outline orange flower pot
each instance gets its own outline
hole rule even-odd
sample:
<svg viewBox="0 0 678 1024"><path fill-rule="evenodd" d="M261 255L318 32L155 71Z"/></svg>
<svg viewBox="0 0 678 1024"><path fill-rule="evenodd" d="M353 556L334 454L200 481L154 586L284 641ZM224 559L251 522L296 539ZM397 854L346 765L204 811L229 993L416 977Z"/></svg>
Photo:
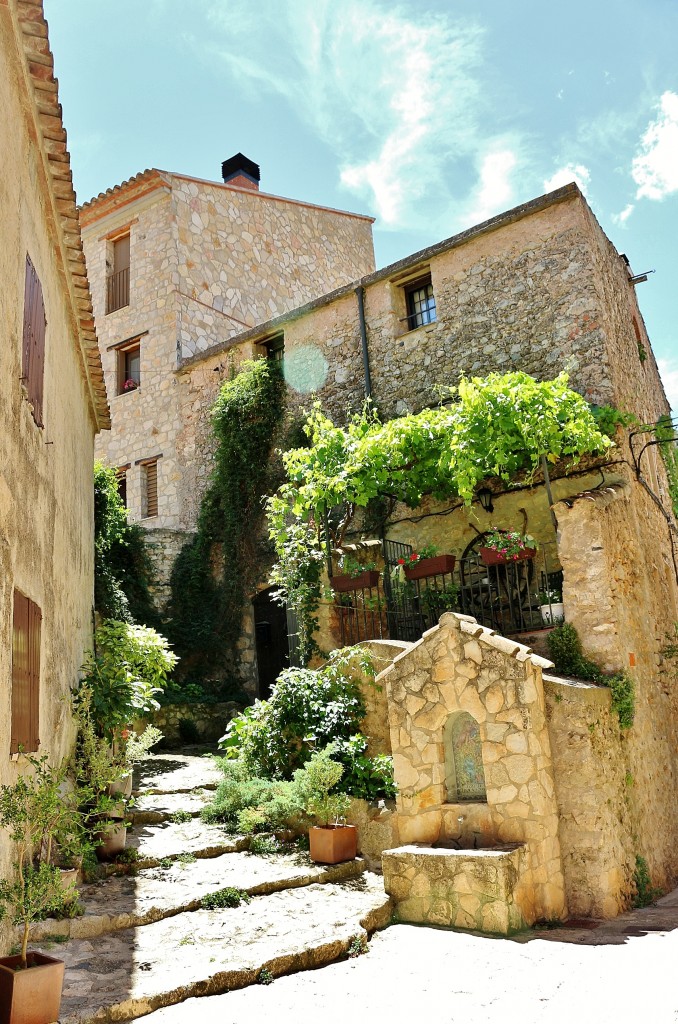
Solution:
<svg viewBox="0 0 678 1024"><path fill-rule="evenodd" d="M445 554L429 558L421 559L411 566L405 565L404 567L405 576L410 580L422 579L436 575L451 574L455 568L456 559L454 555Z"/></svg>
<svg viewBox="0 0 678 1024"><path fill-rule="evenodd" d="M340 574L330 577L330 584L333 590L339 593L349 592L364 589L375 588L378 584L380 573L376 570L367 570L357 576L352 576L345 574Z"/></svg>
<svg viewBox="0 0 678 1024"><path fill-rule="evenodd" d="M310 858L315 862L333 864L354 859L357 852L357 830L355 826L347 825L331 825L324 827L310 827L309 832Z"/></svg>
<svg viewBox="0 0 678 1024"><path fill-rule="evenodd" d="M27 956L29 967L24 970L15 970L22 959L17 955L0 959L0 1020L5 1024L50 1024L58 1020L60 1008L65 967L64 962L37 951L29 951Z"/></svg>
<svg viewBox="0 0 678 1024"><path fill-rule="evenodd" d="M527 548L515 555L510 557L504 556L493 548L480 547L479 552L482 562L488 566L503 564L511 564L517 561L533 559L536 554L536 549Z"/></svg>

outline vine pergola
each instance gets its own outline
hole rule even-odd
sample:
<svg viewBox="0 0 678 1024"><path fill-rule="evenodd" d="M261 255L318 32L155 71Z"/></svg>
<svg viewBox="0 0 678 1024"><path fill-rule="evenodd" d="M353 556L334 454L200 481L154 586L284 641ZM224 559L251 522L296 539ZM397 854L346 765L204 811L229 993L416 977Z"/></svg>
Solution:
<svg viewBox="0 0 678 1024"><path fill-rule="evenodd" d="M439 500L455 498L470 508L480 483L494 476L509 484L519 472L531 480L541 467L548 482L548 465L567 458L575 462L585 454L604 454L613 443L601 430L587 401L570 387L565 373L550 381L539 381L520 371L501 375L494 372L485 378L463 379L440 406L382 423L374 409L368 405L344 427L335 426L316 403L305 425L309 446L288 451L282 458L288 479L267 502L269 533L278 557L270 578L282 600L297 613L299 629L299 653L304 664L316 650L313 635L320 598L324 542L329 546L328 517L342 507L350 512L340 518L339 532L345 530L351 514L378 498L391 498L415 510L427 495Z"/></svg>

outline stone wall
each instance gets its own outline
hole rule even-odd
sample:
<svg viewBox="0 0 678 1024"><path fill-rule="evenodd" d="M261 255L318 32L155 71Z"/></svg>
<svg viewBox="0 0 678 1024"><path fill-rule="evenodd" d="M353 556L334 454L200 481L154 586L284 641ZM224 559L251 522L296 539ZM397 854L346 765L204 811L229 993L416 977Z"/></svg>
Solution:
<svg viewBox="0 0 678 1024"><path fill-rule="evenodd" d="M608 671L626 671L634 681L636 689L636 712L633 726L623 737L625 768L633 782L628 791L629 819L636 846L635 852L646 858L655 885L670 889L678 877L678 814L676 810L676 768L678 752L678 695L675 685L675 667L666 664L661 651L677 617L677 585L672 555L670 525L653 499L628 471L624 484L607 490L584 493L578 500L558 503L555 508L559 524L559 544L565 572L565 598L568 620L577 628L587 654Z"/></svg>
<svg viewBox="0 0 678 1024"><path fill-rule="evenodd" d="M451 842L466 848L493 848L509 843L526 843L528 864L515 885L515 899L525 919L562 917L566 910L558 834L558 817L540 666L550 664L530 654L527 648L497 636L464 615L444 614L440 622L378 677L387 694L397 796L399 842L403 844ZM467 711L479 725L487 801L447 803L444 729L451 715Z"/></svg>
<svg viewBox="0 0 678 1024"><path fill-rule="evenodd" d="M141 732L149 723L160 729L163 734L162 746L172 748L179 747L189 742L197 742L209 744L216 744L226 732L226 728L231 719L241 712L242 706L234 702L176 704L164 705L153 712L152 716L138 720L135 724L136 731ZM181 722L189 723L188 729L196 728L197 735L194 741L182 731Z"/></svg>
<svg viewBox="0 0 678 1024"><path fill-rule="evenodd" d="M569 915L576 917L613 917L627 909L632 891L631 883L635 866L633 833L629 810L629 797L634 781L627 771L625 750L616 713L611 707L611 691L604 687L555 679L545 674L543 679L559 816L559 835Z"/></svg>

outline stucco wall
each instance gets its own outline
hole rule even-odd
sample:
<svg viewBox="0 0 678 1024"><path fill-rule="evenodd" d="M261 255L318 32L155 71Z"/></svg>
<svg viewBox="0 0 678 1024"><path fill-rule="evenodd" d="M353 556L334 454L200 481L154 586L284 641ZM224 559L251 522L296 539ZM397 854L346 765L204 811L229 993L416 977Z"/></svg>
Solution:
<svg viewBox="0 0 678 1024"><path fill-rule="evenodd" d="M47 182L32 118L32 101L25 88L23 53L11 29L12 10L0 5L0 221L2 228L0 261L0 784L11 783L16 778L16 759L10 759L11 672L13 589L18 588L42 609L40 681L40 748L55 764L68 753L73 734L68 699L91 639L93 588L93 501L92 468L94 426L82 362L79 356L64 267L60 260L58 227L51 213ZM42 284L47 323L45 347L43 429L36 427L21 381L25 261L28 252ZM10 854L5 836L0 837L0 874L5 875Z"/></svg>

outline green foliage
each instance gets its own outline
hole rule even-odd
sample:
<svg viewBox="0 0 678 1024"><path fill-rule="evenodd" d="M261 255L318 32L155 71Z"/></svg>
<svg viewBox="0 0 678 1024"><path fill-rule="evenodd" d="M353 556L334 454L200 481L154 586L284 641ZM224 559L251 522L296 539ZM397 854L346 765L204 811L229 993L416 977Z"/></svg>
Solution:
<svg viewBox="0 0 678 1024"><path fill-rule="evenodd" d="M612 698L612 705L617 714L621 729L630 728L633 723L635 711L635 686L633 680L624 673L618 673L611 676L607 675L594 663L584 657L579 636L574 626L566 623L553 629L547 638L549 653L557 672L562 675L593 682L610 687Z"/></svg>
<svg viewBox="0 0 678 1024"><path fill-rule="evenodd" d="M171 821L176 824L180 824L187 823L193 820L193 815L189 812L184 810L180 810L171 815Z"/></svg>
<svg viewBox="0 0 678 1024"><path fill-rule="evenodd" d="M243 903L249 903L252 897L244 890L234 887L226 887L222 889L204 896L201 901L201 908L211 910L227 908L235 908L239 906Z"/></svg>
<svg viewBox="0 0 678 1024"><path fill-rule="evenodd" d="M662 894L662 890L653 886L646 860L641 855L636 855L635 861L634 882L636 893L633 904L634 908L641 908L649 906L657 900Z"/></svg>
<svg viewBox="0 0 678 1024"><path fill-rule="evenodd" d="M270 459L283 416L285 389L279 363L263 359L243 364L239 373L224 383L212 411L212 430L215 443L214 468L209 486L201 502L196 535L182 550L172 570L168 631L178 653L185 661L183 668L207 678L235 662L236 645L240 635L245 596L256 584L261 554L257 547L258 526L262 515L261 501L271 482Z"/></svg>
<svg viewBox="0 0 678 1024"><path fill-rule="evenodd" d="M115 859L116 863L123 864L127 864L131 865L139 862L141 858L138 849L131 847L127 847L115 855Z"/></svg>
<svg viewBox="0 0 678 1024"><path fill-rule="evenodd" d="M347 956L350 958L355 958L368 952L368 943L365 935L355 935L351 940L347 952Z"/></svg>
<svg viewBox="0 0 678 1024"><path fill-rule="evenodd" d="M625 413L610 405L600 406L593 405L590 409L597 427L604 435L610 438L614 438L618 427L626 427L637 425L638 421L636 415L629 413Z"/></svg>
<svg viewBox="0 0 678 1024"><path fill-rule="evenodd" d="M140 735L132 733L129 737L125 747L125 755L127 762L131 765L145 758L148 754L151 748L163 739L163 734L156 726L148 725Z"/></svg>
<svg viewBox="0 0 678 1024"><path fill-rule="evenodd" d="M635 683L626 673L618 673L605 680L612 693L612 705L618 716L621 729L629 729L633 724L635 713Z"/></svg>
<svg viewBox="0 0 678 1024"><path fill-rule="evenodd" d="M393 773L393 758L387 755L366 756L367 740L365 736L359 733L346 740L334 740L333 745L335 759L341 762L345 769L343 788L348 795L369 801L379 798L395 798L396 790Z"/></svg>
<svg viewBox="0 0 678 1024"><path fill-rule="evenodd" d="M266 835L254 835L251 839L249 845L249 853L259 855L270 855L280 853L282 845L274 836Z"/></svg>
<svg viewBox="0 0 678 1024"><path fill-rule="evenodd" d="M308 785L308 793L305 803L306 812L319 826L324 827L345 817L351 800L345 792L331 792L338 784L344 773L343 765L332 759L333 748L331 744L323 750L315 752L303 768L295 773L295 781L303 776Z"/></svg>
<svg viewBox="0 0 678 1024"><path fill-rule="evenodd" d="M94 469L95 569L95 608L104 617L130 622L135 621L150 625L158 625L158 615L155 609L150 589L154 581L152 565L145 543L143 528L127 523L127 511L119 494L115 470L96 461Z"/></svg>
<svg viewBox="0 0 678 1024"><path fill-rule="evenodd" d="M210 681L206 683L201 680L186 678L179 680L171 678L164 691L158 695L158 700L161 706L191 704L212 704L231 701L245 706L249 701L249 697L243 689L241 681L229 678L220 682Z"/></svg>
<svg viewBox="0 0 678 1024"><path fill-rule="evenodd" d="M337 738L348 740L357 733L365 713L365 706L354 674L361 672L369 679L374 679L374 667L369 653L360 647L333 652L327 664L318 670L291 668L281 673L267 701L258 701L230 722L223 740L228 756L239 756L251 774L269 778L290 779L295 769L301 767L310 756L314 747L323 747Z"/></svg>
<svg viewBox="0 0 678 1024"><path fill-rule="evenodd" d="M261 969L257 978L257 983L263 985L269 985L273 983L275 979L273 975L270 970L265 967Z"/></svg>
<svg viewBox="0 0 678 1024"><path fill-rule="evenodd" d="M678 520L678 448L674 439L676 435L676 430L673 426L669 416L663 416L658 422L655 429L655 436L660 442L659 447L666 469L669 486L669 491L674 515Z"/></svg>
<svg viewBox="0 0 678 1024"><path fill-rule="evenodd" d="M243 834L297 826L303 817L303 795L299 786L292 781L273 780L252 776L241 761L222 759L220 765L225 777L218 787L211 804L202 810L201 817L208 823L222 823L235 825Z"/></svg>
<svg viewBox="0 0 678 1024"><path fill-rule="evenodd" d="M84 681L89 690L91 716L98 734L111 740L135 718L159 707L154 695L165 686L168 674L177 662L177 657L169 648L166 639L151 628L113 620L106 620L94 634L95 653L89 655L84 667Z"/></svg>
<svg viewBox="0 0 678 1024"><path fill-rule="evenodd" d="M454 403L381 423L375 410L369 405L344 428L335 426L316 404L305 426L311 446L288 451L283 458L288 481L267 502L269 534L278 557L270 578L289 607L296 611L300 626L300 646L304 665L314 651L313 637L323 564L321 540L328 511L343 506L354 511L388 495L415 509L426 494L442 500L457 496L470 507L480 481L495 475L508 482L517 472L525 471L529 480L539 468L541 456L552 462L593 452L604 453L612 443L597 427L586 400L569 388L567 374L560 374L555 380L541 382L522 372L462 380L451 392Z"/></svg>

